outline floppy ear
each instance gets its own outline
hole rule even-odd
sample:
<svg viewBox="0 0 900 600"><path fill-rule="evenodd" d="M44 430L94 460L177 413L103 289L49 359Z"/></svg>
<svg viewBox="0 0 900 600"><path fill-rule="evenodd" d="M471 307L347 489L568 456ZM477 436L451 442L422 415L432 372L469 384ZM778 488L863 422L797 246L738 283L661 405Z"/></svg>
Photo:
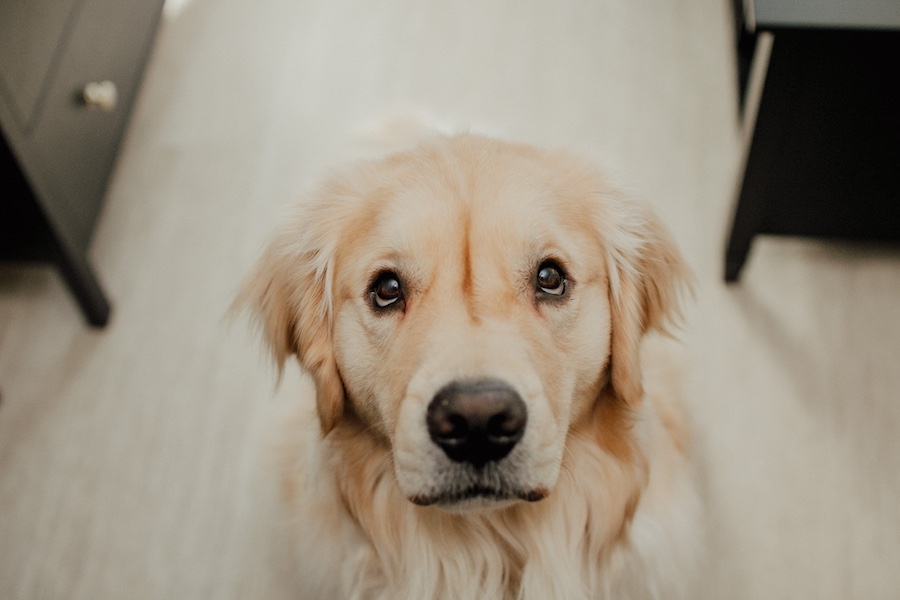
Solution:
<svg viewBox="0 0 900 600"><path fill-rule="evenodd" d="M327 434L335 425L343 412L345 392L333 354L331 329L332 313L333 242L329 244L325 239L321 227L317 230L314 220L294 219L293 223L303 223L305 233L298 233L296 227L284 229L278 233L252 271L235 303L236 308L249 310L255 314L274 357L280 374L288 357L295 354L301 365L314 379L317 396L317 409L323 433Z"/></svg>
<svg viewBox="0 0 900 600"><path fill-rule="evenodd" d="M642 401L643 391L640 357L641 340L646 333L653 330L668 333L668 326L679 321L682 315L680 303L682 291L691 287L689 271L670 233L649 208L616 198L604 225L609 280L612 329L611 333L610 384L615 395L629 406L636 408Z"/></svg>

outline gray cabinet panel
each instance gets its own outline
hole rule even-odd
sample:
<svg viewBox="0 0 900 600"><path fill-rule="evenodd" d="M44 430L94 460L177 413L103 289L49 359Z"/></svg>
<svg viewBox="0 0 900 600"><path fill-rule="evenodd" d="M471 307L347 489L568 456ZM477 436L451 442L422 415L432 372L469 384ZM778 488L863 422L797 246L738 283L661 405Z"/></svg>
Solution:
<svg viewBox="0 0 900 600"><path fill-rule="evenodd" d="M764 29L775 27L799 27L893 29L900 28L900 0L820 0L813 2L806 0L753 0L753 15L758 26Z"/></svg>
<svg viewBox="0 0 900 600"><path fill-rule="evenodd" d="M61 59L54 81L47 92L42 113L30 136L37 168L42 174L45 196L54 200L46 206L68 222L76 245L85 249L101 206L108 176L113 166L119 142L135 96L141 72L139 68L152 38L159 12L159 3L145 0L84 0L73 28L67 48ZM110 80L116 87L119 99L115 108L108 112L86 106L81 96L86 83Z"/></svg>
<svg viewBox="0 0 900 600"><path fill-rule="evenodd" d="M81 0L3 0L0 4L0 99L5 102L20 128L27 129L36 115L38 104L42 89L51 78L55 61L65 46L68 24L76 15Z"/></svg>

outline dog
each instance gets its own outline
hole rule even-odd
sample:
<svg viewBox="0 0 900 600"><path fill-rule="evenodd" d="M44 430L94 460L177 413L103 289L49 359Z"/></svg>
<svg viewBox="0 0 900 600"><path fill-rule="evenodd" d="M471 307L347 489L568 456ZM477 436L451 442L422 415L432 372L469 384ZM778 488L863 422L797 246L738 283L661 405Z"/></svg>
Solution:
<svg viewBox="0 0 900 600"><path fill-rule="evenodd" d="M670 234L650 209L619 192L599 169L565 151L552 151L471 134L435 135L410 149L354 164L327 179L276 232L236 301L254 313L280 370L292 356L314 383L315 395L290 422L282 456L283 491L298 550L298 578L308 599L520 599L677 598L686 595L701 545L701 508L692 472L689 421L655 340L680 321L681 303L692 278Z"/></svg>

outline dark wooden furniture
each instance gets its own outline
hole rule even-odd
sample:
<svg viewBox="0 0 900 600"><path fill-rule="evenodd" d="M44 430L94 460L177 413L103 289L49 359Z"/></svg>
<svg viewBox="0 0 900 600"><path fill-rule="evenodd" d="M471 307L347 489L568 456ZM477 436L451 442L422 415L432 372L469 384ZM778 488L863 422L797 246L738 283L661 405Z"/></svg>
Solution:
<svg viewBox="0 0 900 600"><path fill-rule="evenodd" d="M161 14L163 0L30 0L0 2L0 207L0 258L52 261L56 263L91 325L100 326L106 324L111 308L85 255L123 134Z"/></svg>
<svg viewBox="0 0 900 600"><path fill-rule="evenodd" d="M875 240L900 240L900 0L879 0L799 2L795 0L755 0L754 11L743 18L738 32L739 76L744 105L752 53L758 51L757 36L764 32L774 35L758 106L744 106L745 113L757 113L726 254L725 280L737 281L756 234L815 236Z"/></svg>

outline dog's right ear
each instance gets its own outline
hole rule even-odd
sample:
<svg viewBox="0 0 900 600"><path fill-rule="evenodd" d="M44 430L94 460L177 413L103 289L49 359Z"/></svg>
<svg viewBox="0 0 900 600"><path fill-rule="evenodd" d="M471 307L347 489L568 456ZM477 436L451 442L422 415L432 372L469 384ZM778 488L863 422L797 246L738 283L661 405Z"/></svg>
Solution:
<svg viewBox="0 0 900 600"><path fill-rule="evenodd" d="M345 392L334 357L331 332L332 306L333 249L326 246L323 239L316 240L317 236L284 229L277 234L255 266L235 302L234 309L249 310L260 324L265 338L276 362L280 375L288 356L295 355L304 369L313 377L316 387L318 413L324 435L335 426L343 411Z"/></svg>

